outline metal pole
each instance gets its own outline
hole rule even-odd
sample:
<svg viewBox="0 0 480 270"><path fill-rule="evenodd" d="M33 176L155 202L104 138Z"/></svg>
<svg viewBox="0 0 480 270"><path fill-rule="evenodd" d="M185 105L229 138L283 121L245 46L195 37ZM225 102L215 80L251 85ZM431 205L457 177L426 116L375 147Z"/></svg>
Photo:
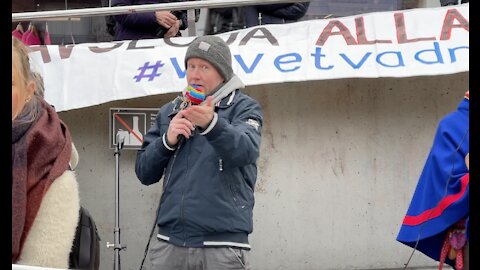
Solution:
<svg viewBox="0 0 480 270"><path fill-rule="evenodd" d="M188 9L187 12L187 21L188 25L187 27L188 31L188 35L191 36L195 36L196 34L196 26L195 21L196 17L195 13L195 9Z"/></svg>
<svg viewBox="0 0 480 270"><path fill-rule="evenodd" d="M120 251L124 248L120 242L120 237L119 214L119 191L120 187L119 182L120 182L119 171L119 160L120 152L123 147L124 143L124 137L119 138L117 134L117 142L115 145L115 150L114 154L115 158L115 216L114 239L114 243L113 245L107 242L107 248L114 247L114 270L121 270L120 257Z"/></svg>

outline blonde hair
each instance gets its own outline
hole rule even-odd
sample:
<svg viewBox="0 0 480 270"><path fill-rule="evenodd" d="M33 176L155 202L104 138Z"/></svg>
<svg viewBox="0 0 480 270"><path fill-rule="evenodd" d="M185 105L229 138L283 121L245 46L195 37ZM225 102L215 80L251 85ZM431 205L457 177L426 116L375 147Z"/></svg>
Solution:
<svg viewBox="0 0 480 270"><path fill-rule="evenodd" d="M26 88L31 81L35 83L34 95L32 96L30 101L26 103L19 115L18 121L27 122L31 122L35 120L38 116L41 109L41 101L44 95L44 88L43 79L40 74L32 71L30 65L30 59L28 55L29 49L16 37L12 36L12 64L13 62L20 78L21 84Z"/></svg>

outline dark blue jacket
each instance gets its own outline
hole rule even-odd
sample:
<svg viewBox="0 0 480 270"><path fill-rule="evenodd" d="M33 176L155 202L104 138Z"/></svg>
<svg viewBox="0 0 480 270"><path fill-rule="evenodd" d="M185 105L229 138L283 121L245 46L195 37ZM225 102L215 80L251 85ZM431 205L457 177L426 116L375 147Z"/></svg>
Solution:
<svg viewBox="0 0 480 270"><path fill-rule="evenodd" d="M143 144L137 155L135 170L138 178L143 184L148 185L158 182L163 177L163 191L157 221L159 232L158 237L179 246L195 247L214 246L236 246L249 249L248 236L253 230L254 191L257 174L256 162L259 155L261 138L262 114L260 106L256 101L239 90L235 90L223 99L216 107L218 118L216 125L206 135L201 135L197 127L194 136L185 140L174 151L167 149L162 139L168 128L170 121L169 115L173 110L173 102L162 106L156 119L156 124L145 134Z"/></svg>
<svg viewBox="0 0 480 270"><path fill-rule="evenodd" d="M157 23L154 12L143 12L139 13L132 13L113 16L116 22L114 40L133 40L157 38L161 38L164 36L158 36L157 34L162 27ZM153 4L177 2L181 2L183 1L163 0L112 0L112 6L121 6L138 5ZM181 21L180 30L183 30L187 28L187 20L186 11L180 11ZM179 31L177 35L181 35Z"/></svg>
<svg viewBox="0 0 480 270"><path fill-rule="evenodd" d="M452 5L456 5L458 4L458 0L440 0L441 7L442 6ZM467 0L462 0L461 3L462 4L470 2Z"/></svg>
<svg viewBox="0 0 480 270"><path fill-rule="evenodd" d="M250 27L258 25L271 24L277 24L293 22L297 21L305 15L308 9L310 2L303 2L301 3L289 3L277 4L263 5L249 6L245 7L245 17L246 27ZM259 19L259 13L261 13L261 22Z"/></svg>

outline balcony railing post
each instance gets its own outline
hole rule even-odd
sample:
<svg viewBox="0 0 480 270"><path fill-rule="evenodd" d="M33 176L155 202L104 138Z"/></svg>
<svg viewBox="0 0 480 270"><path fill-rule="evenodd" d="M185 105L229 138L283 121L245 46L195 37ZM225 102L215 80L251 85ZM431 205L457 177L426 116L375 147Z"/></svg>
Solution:
<svg viewBox="0 0 480 270"><path fill-rule="evenodd" d="M187 15L188 29L187 27L188 32L188 36L196 36L196 25L195 20L196 18L195 9L188 9L187 11Z"/></svg>

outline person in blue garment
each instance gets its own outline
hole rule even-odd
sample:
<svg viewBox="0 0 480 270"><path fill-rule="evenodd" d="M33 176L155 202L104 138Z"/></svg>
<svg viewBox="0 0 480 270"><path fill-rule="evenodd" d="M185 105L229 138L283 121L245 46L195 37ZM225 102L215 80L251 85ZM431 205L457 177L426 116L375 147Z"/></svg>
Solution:
<svg viewBox="0 0 480 270"><path fill-rule="evenodd" d="M407 212L396 240L419 251L431 258L440 262L440 270L445 263L458 270L462 269L467 270L469 266L469 247L468 243L469 233L469 169L468 165L469 145L469 90L456 110L445 116L440 122L437 128L432 147L429 154L418 182Z"/></svg>

